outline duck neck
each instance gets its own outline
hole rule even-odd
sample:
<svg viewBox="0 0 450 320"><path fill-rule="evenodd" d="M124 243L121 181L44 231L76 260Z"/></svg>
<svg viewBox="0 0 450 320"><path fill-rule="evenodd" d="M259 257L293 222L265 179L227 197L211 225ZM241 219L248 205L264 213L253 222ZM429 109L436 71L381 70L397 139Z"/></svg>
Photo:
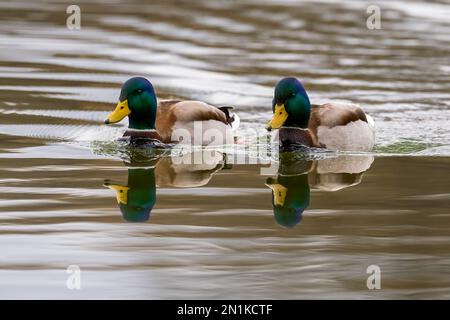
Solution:
<svg viewBox="0 0 450 320"><path fill-rule="evenodd" d="M152 95L146 95L140 102L132 101L132 108L129 108L133 111L129 114L129 128L139 130L148 130L155 129L155 125L157 112L157 103L156 98Z"/></svg>
<svg viewBox="0 0 450 320"><path fill-rule="evenodd" d="M289 111L289 115L283 125L285 127L295 127L305 129L309 128L308 127L311 111L311 105L307 99L301 99L301 101L293 101L293 106L288 105L287 107Z"/></svg>
<svg viewBox="0 0 450 320"><path fill-rule="evenodd" d="M145 113L131 113L129 116L129 127L130 129L141 130L150 130L155 129L156 113L157 112L149 112Z"/></svg>
<svg viewBox="0 0 450 320"><path fill-rule="evenodd" d="M308 127L309 119L309 115L308 118L302 119L301 120L295 119L287 119L283 126L284 127L292 127L296 128L307 129Z"/></svg>

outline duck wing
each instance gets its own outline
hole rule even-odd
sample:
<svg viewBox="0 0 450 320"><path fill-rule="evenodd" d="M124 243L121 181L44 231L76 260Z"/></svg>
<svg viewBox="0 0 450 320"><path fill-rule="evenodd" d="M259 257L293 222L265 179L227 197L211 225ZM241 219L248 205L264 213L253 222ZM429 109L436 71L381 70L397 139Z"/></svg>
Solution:
<svg viewBox="0 0 450 320"><path fill-rule="evenodd" d="M310 119L308 127L315 132L317 131L317 127L321 126L325 126L331 128L338 126L344 126L351 122L360 120L366 122L368 122L366 115L362 109L355 105L352 104L344 105L327 103L322 105L313 105Z"/></svg>
<svg viewBox="0 0 450 320"><path fill-rule="evenodd" d="M215 120L223 123L227 125L230 125L229 119L231 119L228 111L229 107L224 107L224 110L223 110L200 101L190 101L168 100L160 101L158 105L156 125L156 129L165 140L170 139L172 131L176 123L188 123L198 121L202 121Z"/></svg>
<svg viewBox="0 0 450 320"><path fill-rule="evenodd" d="M327 104L313 107L308 127L317 138L318 141L328 149L344 151L371 151L375 142L375 129L373 121L362 109L355 105L351 104L342 105L338 104Z"/></svg>

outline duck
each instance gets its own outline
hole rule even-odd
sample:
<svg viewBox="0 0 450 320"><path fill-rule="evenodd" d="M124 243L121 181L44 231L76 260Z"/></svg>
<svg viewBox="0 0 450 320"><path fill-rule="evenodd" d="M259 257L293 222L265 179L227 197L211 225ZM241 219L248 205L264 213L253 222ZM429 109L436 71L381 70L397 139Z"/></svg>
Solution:
<svg viewBox="0 0 450 320"><path fill-rule="evenodd" d="M358 106L353 104L326 103L321 105L312 105L303 84L296 77L287 77L282 79L276 84L272 104L273 116L266 126L267 131L279 129L279 142L282 147L291 149L297 145L313 148L319 148L337 151L371 152L375 143L375 125L373 119Z"/></svg>
<svg viewBox="0 0 450 320"><path fill-rule="evenodd" d="M127 116L130 124L122 137L149 139L159 141L163 143L188 143L196 145L218 145L231 144L235 141L233 133L239 124L239 117L230 111L234 108L230 106L216 107L202 101L188 100L164 100L158 101L152 83L144 77L132 77L123 83L118 102L114 111L108 115L104 123L109 124L118 123Z"/></svg>

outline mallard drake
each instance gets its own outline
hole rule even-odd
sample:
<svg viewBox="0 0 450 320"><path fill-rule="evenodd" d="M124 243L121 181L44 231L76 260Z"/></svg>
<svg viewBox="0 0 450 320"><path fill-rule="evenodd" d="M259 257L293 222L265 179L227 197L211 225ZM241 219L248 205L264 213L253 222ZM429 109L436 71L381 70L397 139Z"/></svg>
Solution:
<svg viewBox="0 0 450 320"><path fill-rule="evenodd" d="M117 123L128 116L129 122L128 130L124 133L124 137L133 137L153 139L166 143L175 143L182 142L198 145L221 144L229 144L234 142L232 131L236 128L239 121L238 116L229 112L233 108L228 106L220 107L215 107L204 102L196 101L165 100L157 102L155 91L150 81L142 77L133 77L125 82L122 87L118 103L115 109L105 120L105 124Z"/></svg>
<svg viewBox="0 0 450 320"><path fill-rule="evenodd" d="M288 147L294 145L298 145L342 151L361 151L366 152L372 150L375 142L375 131L373 119L357 106L352 104L345 105L341 104L328 103L321 105L311 105L309 98L301 82L297 78L289 77L279 81L275 88L274 98L272 104L274 114L272 119L267 126L267 130L280 129L279 133L280 145Z"/></svg>

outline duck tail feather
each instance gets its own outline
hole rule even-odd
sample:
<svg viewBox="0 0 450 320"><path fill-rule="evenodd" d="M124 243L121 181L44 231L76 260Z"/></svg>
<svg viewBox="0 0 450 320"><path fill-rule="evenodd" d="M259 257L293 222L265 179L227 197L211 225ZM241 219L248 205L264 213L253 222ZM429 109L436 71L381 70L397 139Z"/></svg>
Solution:
<svg viewBox="0 0 450 320"><path fill-rule="evenodd" d="M240 120L239 116L235 113L232 113L229 111L234 109L234 107L232 106L221 106L217 108L220 110L225 114L227 122L232 128L234 130L235 130L239 127L240 121Z"/></svg>

